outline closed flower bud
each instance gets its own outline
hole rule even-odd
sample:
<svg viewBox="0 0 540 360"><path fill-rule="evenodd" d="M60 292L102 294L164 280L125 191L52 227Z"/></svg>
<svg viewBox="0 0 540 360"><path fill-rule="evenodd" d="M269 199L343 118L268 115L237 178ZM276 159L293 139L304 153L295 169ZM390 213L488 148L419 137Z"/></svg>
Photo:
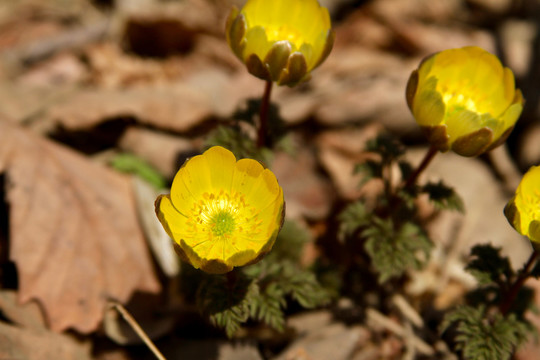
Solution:
<svg viewBox="0 0 540 360"><path fill-rule="evenodd" d="M429 57L422 62L417 70L413 71L408 81L406 95L408 105L416 121L426 133L430 143L439 150L444 152L450 149L462 156L477 156L502 144L509 135L522 111L524 102L521 91L515 88L514 76L511 70L503 66L496 56L480 48L472 46L456 49L444 50Z"/></svg>
<svg viewBox="0 0 540 360"><path fill-rule="evenodd" d="M533 166L523 177L516 191L515 195L509 202L504 209L504 213L510 224L521 234L529 238L535 247L540 249L540 166Z"/></svg>
<svg viewBox="0 0 540 360"><path fill-rule="evenodd" d="M320 6L317 0L248 0L242 9L233 8L227 22L226 29L226 36L229 45L238 58L245 63L249 72L255 76L264 80L275 82L279 85L286 85L293 86L302 81L309 79L311 71L323 62L329 54L333 45L334 34L332 30L328 10Z"/></svg>

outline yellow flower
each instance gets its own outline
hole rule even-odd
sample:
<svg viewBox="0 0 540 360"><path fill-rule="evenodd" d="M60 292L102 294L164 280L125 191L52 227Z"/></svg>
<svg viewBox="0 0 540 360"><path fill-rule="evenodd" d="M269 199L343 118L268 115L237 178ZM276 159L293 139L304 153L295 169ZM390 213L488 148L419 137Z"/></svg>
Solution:
<svg viewBox="0 0 540 360"><path fill-rule="evenodd" d="M540 247L540 166L533 166L523 177L516 191L515 195L506 206L504 210L505 216L513 227L521 234L529 238L533 243L537 243Z"/></svg>
<svg viewBox="0 0 540 360"><path fill-rule="evenodd" d="M279 85L287 85L292 86L302 81L309 79L310 72L324 61L329 54L333 45L334 33L331 29L331 23L328 10L320 6L317 0L248 0L240 12L236 7L231 12L227 21L226 30L226 36L229 45L239 59L245 63L249 72L255 76L264 80L274 81Z"/></svg>
<svg viewBox="0 0 540 360"><path fill-rule="evenodd" d="M235 267L255 263L271 250L282 224L284 215L284 201L283 192L273 173L253 159L242 159L237 161L233 153L222 147L214 146L202 154L189 159L177 173L173 181L170 195L159 195L155 204L157 216L167 232L175 242L175 248L181 259L206 272L218 274L230 271Z"/></svg>
<svg viewBox="0 0 540 360"><path fill-rule="evenodd" d="M498 146L504 142L512 130L522 110L524 101L521 91L515 88L514 75L510 69L503 67L496 56L480 48L474 46L442 51L425 59L411 75L407 87L406 95L408 104L418 124L424 129L431 144L443 152L451 149L462 156L476 156Z"/></svg>

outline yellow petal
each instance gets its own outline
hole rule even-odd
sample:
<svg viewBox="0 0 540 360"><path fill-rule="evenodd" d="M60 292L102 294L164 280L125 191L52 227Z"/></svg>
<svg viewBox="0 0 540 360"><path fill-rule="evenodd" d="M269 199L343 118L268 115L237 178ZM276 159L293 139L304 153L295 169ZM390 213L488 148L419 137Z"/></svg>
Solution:
<svg viewBox="0 0 540 360"><path fill-rule="evenodd" d="M231 190L233 175L236 163L236 158L232 152L220 146L215 146L204 152L204 158L206 159L208 168L211 169L211 185L214 191L225 190L229 192Z"/></svg>
<svg viewBox="0 0 540 360"><path fill-rule="evenodd" d="M272 45L267 39L266 33L263 27L259 26L249 28L246 34L246 38L244 52L244 60L246 60L251 54L255 54L259 59L264 59L266 56Z"/></svg>
<svg viewBox="0 0 540 360"><path fill-rule="evenodd" d="M186 221L186 217L176 210L171 201L169 195L160 195L155 203L155 208L157 216L164 228L168 234L175 242L180 243L181 235Z"/></svg>
<svg viewBox="0 0 540 360"><path fill-rule="evenodd" d="M482 126L480 121L480 117L475 113L465 109L460 110L456 110L448 115L445 119L445 123L447 126L447 132L450 137L450 141L452 142L459 137L464 136L479 130Z"/></svg>
<svg viewBox="0 0 540 360"><path fill-rule="evenodd" d="M445 106L441 96L438 92L426 90L419 93L415 96L414 101L413 113L417 122L421 126L436 126L442 123L445 112Z"/></svg>

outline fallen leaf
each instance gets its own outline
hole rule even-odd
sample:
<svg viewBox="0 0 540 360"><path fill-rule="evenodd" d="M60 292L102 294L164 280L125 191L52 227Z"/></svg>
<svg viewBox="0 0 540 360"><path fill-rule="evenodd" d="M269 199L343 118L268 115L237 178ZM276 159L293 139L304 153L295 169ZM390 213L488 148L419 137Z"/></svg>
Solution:
<svg viewBox="0 0 540 360"><path fill-rule="evenodd" d="M9 325L0 321L0 359L12 359L21 360L44 359L67 360L92 360L90 342L79 342L69 335L44 331L37 332Z"/></svg>
<svg viewBox="0 0 540 360"><path fill-rule="evenodd" d="M112 118L119 117L133 117L142 123L160 128L182 132L191 128L210 115L211 111L210 99L203 94L189 87L177 84L169 86L157 86L112 90L101 90L95 89L83 90L74 94L64 102L52 105L46 116L53 122L61 125L70 130L78 130L90 128Z"/></svg>
<svg viewBox="0 0 540 360"><path fill-rule="evenodd" d="M308 150L298 150L293 156L285 153L277 153L272 164L272 168L283 189L286 200L287 198L286 211L287 217L293 219L307 218L310 219L319 219L323 218L329 214L335 196L331 185L327 179L317 173L316 160L312 152Z"/></svg>
<svg viewBox="0 0 540 360"><path fill-rule="evenodd" d="M133 177L133 184L137 205L138 214L143 228L149 240L149 244L157 264L166 276L173 278L179 274L180 270L179 259L173 247L173 242L162 226L155 214L154 200L164 191L155 189L151 185L137 177Z"/></svg>
<svg viewBox="0 0 540 360"><path fill-rule="evenodd" d="M97 164L90 162L72 151L31 133L4 120L0 120L0 173L6 173L6 198L9 204L10 246L10 259L16 264L19 280L19 300L23 303L35 298L42 303L50 329L57 331L73 328L85 334L96 329L102 319L107 299L112 298L125 303L136 290L152 292L157 292L160 286L156 279L136 214L132 191L129 179Z"/></svg>
<svg viewBox="0 0 540 360"><path fill-rule="evenodd" d="M166 177L172 179L186 158L195 155L196 151L192 140L139 127L129 127L122 135L118 142L118 146L121 150L132 154L145 161Z"/></svg>
<svg viewBox="0 0 540 360"><path fill-rule="evenodd" d="M16 291L12 290L0 290L0 310L3 316L8 319L13 323L28 330L41 331L46 331L46 326L42 311L38 303L34 301L29 302L25 304L18 304Z"/></svg>

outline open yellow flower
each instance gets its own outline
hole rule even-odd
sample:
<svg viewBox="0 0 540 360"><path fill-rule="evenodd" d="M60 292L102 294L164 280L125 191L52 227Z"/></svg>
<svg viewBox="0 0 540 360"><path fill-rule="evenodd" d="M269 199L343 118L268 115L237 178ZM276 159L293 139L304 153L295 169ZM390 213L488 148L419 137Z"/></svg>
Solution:
<svg viewBox="0 0 540 360"><path fill-rule="evenodd" d="M159 195L155 204L157 216L167 232L175 242L175 248L180 258L205 272L218 274L230 271L235 267L255 263L271 250L282 224L284 215L284 201L283 192L273 173L253 159L242 159L237 162L233 153L223 147L215 146L203 153L188 160L178 172L173 181L170 195Z"/></svg>
<svg viewBox="0 0 540 360"><path fill-rule="evenodd" d="M535 246L540 246L540 166L533 166L523 177L516 191L515 195L506 206L504 210L505 215L512 226L521 234L529 238L534 244L539 243Z"/></svg>
<svg viewBox="0 0 540 360"><path fill-rule="evenodd" d="M249 72L260 79L276 82L279 85L287 85L292 86L309 78L310 72L324 61L329 54L333 45L334 36L328 10L320 6L317 0L248 0L241 11L234 7L229 16L226 27L226 36L229 45L234 52L246 65Z"/></svg>
<svg viewBox="0 0 540 360"><path fill-rule="evenodd" d="M504 142L512 130L523 108L524 101L521 91L515 88L514 76L511 70L503 66L496 56L478 47L471 46L457 49L444 50L425 59L411 75L407 87L406 95L408 104L417 122L425 131L431 144L441 151L446 151L450 149L463 156L476 156L498 146Z"/></svg>

